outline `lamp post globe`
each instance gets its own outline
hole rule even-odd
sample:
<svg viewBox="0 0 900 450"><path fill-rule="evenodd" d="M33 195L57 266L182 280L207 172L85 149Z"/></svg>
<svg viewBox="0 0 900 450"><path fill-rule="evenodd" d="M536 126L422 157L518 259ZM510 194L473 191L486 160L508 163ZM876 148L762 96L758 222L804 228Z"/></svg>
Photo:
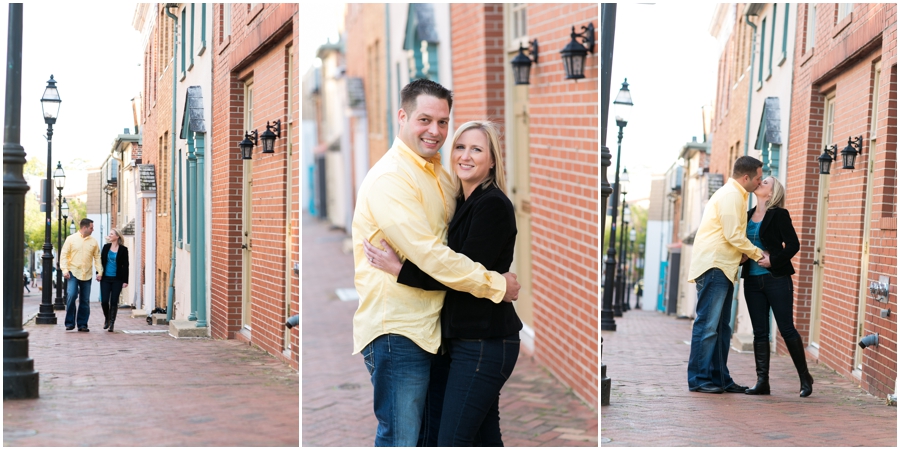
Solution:
<svg viewBox="0 0 900 450"><path fill-rule="evenodd" d="M630 92L629 85L626 78L623 83L613 103L616 117L617 126L621 127L625 127L630 117L631 110L633 106L632 98Z"/></svg>

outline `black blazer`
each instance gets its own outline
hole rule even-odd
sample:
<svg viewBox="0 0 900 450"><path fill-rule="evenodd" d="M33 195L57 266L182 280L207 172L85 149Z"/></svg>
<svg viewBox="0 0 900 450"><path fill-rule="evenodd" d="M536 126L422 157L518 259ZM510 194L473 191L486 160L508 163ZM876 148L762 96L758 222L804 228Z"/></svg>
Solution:
<svg viewBox="0 0 900 450"><path fill-rule="evenodd" d="M772 208L767 210L765 215L760 225L760 239L765 249L770 254L771 267L767 269L773 276L778 277L795 274L791 259L799 250L799 242L788 211L783 208ZM743 266L741 277L746 278L749 272L749 265ZM755 211L756 207L748 211L748 223Z"/></svg>
<svg viewBox="0 0 900 450"><path fill-rule="evenodd" d="M127 247L120 244L117 254L116 263L116 275L113 279L109 279L104 275L103 279L109 281L119 281L124 283L128 283L129 262L128 251ZM108 261L108 255L111 245L108 243L103 246L101 253L101 262L104 272Z"/></svg>
<svg viewBox="0 0 900 450"><path fill-rule="evenodd" d="M448 246L453 250L483 265L489 270L501 273L508 272L513 259L517 229L513 205L501 190L492 185L484 189L480 186L465 200L460 199L456 212L449 225ZM397 282L426 290L446 290L447 294L441 314L442 337L447 338L481 339L504 337L522 330L522 324L512 304L507 302L493 303L490 299L478 298L469 293L451 290L425 273L410 260L403 263Z"/></svg>

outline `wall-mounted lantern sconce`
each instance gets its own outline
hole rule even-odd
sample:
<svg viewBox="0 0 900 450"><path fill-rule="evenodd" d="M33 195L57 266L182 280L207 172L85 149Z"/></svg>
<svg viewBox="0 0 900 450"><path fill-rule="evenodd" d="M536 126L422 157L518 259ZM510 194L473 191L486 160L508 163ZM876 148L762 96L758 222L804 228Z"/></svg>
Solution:
<svg viewBox="0 0 900 450"><path fill-rule="evenodd" d="M537 64L539 55L538 50L538 43L537 39L532 40L528 50L520 43L519 53L511 62L515 83L517 85L530 85L530 70L532 63ZM526 50L529 52L532 57L531 59L525 54Z"/></svg>
<svg viewBox="0 0 900 450"><path fill-rule="evenodd" d="M854 169L855 159L857 155L862 153L862 136L860 135L855 139L851 137L848 138L848 145L840 152L843 160L843 169Z"/></svg>
<svg viewBox="0 0 900 450"><path fill-rule="evenodd" d="M566 79L579 79L584 78L584 62L588 52L594 53L595 39L595 30L592 22L587 26L582 26L583 33L575 33L575 26L572 27L571 35L571 41L560 51L562 58L566 74ZM580 43L575 39L581 36L582 42Z"/></svg>
<svg viewBox="0 0 900 450"><path fill-rule="evenodd" d="M260 138L262 141L263 149L262 153L274 153L274 143L276 139L280 137L280 129L281 121L277 119L272 126L267 120L266 130L261 134ZM274 132L272 131L274 128Z"/></svg>
<svg viewBox="0 0 900 450"><path fill-rule="evenodd" d="M855 162L856 156L862 153L862 135L855 138L848 138L848 145L840 152L842 159L843 169L855 169ZM823 153L818 158L820 170L820 175L826 175L830 174L830 166L837 156L837 145L825 146Z"/></svg>
<svg viewBox="0 0 900 450"><path fill-rule="evenodd" d="M239 145L243 160L252 160L252 151L254 146L257 145L259 139L257 130L253 130L253 131L245 133L245 138L241 141Z"/></svg>

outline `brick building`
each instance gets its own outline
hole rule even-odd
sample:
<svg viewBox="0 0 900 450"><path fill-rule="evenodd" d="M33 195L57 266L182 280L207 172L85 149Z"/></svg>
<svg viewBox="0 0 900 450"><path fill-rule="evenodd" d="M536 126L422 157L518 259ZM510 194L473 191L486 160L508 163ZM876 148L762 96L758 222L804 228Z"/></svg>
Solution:
<svg viewBox="0 0 900 450"><path fill-rule="evenodd" d="M212 5L212 50L212 159L210 321L213 338L236 339L247 341L299 367L299 333L284 329L284 320L299 311L299 150L299 134L295 126L299 120L299 72L296 61L296 45L298 34L298 4L239 3ZM262 153L262 138L253 149L252 159L243 161L239 148L246 132L256 130L260 137L274 121L281 121L280 137L275 139L273 153Z"/></svg>
<svg viewBox="0 0 900 450"><path fill-rule="evenodd" d="M802 248L793 261L798 273L795 277L795 323L807 345L807 356L856 381L871 394L882 397L895 393L897 361L896 316L884 312L897 309L897 149L896 144L897 4L826 4L801 4L798 9L790 122L791 140L788 153L787 202ZM856 158L855 170L843 169L839 160L831 166L831 175L821 175L817 161L825 146L837 145L838 153L847 146L848 139L862 136L862 153ZM880 345L863 349L856 345L863 336L878 333ZM870 284L883 281L889 284L888 296L881 297L870 291Z"/></svg>

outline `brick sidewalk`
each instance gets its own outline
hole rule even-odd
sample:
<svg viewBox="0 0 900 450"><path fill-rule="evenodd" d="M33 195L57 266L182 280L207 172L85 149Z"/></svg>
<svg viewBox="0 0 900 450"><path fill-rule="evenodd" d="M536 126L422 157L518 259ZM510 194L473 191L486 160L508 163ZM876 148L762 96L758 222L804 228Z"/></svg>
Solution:
<svg viewBox="0 0 900 450"><path fill-rule="evenodd" d="M342 252L342 244L347 236L342 230L329 230L328 225L305 214L303 219L302 342L302 438L304 446L373 446L377 424L372 405L373 390L361 356L352 354L352 317L358 305L357 301L342 302L334 292L339 288L353 288L353 255ZM521 353L515 370L501 392L500 405L501 427L505 446L598 446L597 413L586 406L546 371Z"/></svg>
<svg viewBox="0 0 900 450"><path fill-rule="evenodd" d="M165 333L129 334L124 331L167 330L167 326L149 326L144 319L131 319L129 310L119 310L115 334L103 330L103 315L98 303L91 302L90 333L64 330L64 311L57 311L58 326L26 324L30 344L29 349L40 378L40 398L33 400L11 400L3 402L3 446L299 446L299 373L264 352L234 340L188 339L176 340Z"/></svg>
<svg viewBox="0 0 900 450"><path fill-rule="evenodd" d="M603 344L602 357L612 382L610 405L601 407L601 440L603 446L870 446L897 447L897 409L858 388L856 384L838 375L826 367L810 363L809 369L814 378L813 393L809 398L799 398L799 379L789 355L771 356L770 383L773 391L771 396L751 396L740 394L703 394L688 392L686 370L690 347L683 342L690 341L692 321L676 319L653 311L630 310L616 320L617 332L602 331ZM729 356L728 369L737 383L752 386L756 380L753 355L732 350Z"/></svg>

